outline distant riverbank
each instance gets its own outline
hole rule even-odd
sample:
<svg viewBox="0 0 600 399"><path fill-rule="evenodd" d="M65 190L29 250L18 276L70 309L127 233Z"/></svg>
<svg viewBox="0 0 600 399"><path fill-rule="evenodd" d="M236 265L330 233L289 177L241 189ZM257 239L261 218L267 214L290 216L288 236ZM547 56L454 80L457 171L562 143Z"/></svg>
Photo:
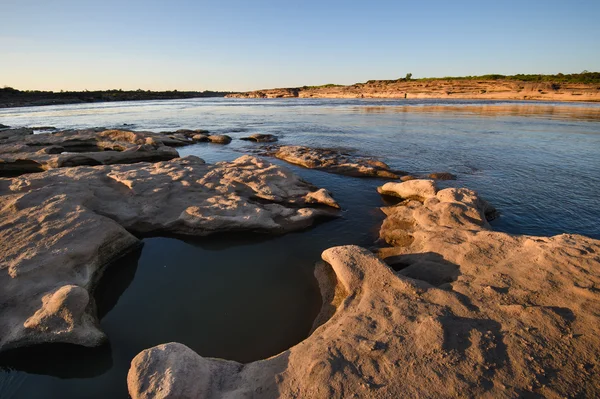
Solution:
<svg viewBox="0 0 600 399"><path fill-rule="evenodd" d="M489 75L478 77L414 79L407 78L392 80L373 80L346 86L329 84L321 86L307 86L292 88L280 88L228 94L227 97L236 98L362 98L425 99L460 99L570 101L600 102L600 73L587 72L582 74L564 75L517 75L513 76Z"/></svg>
<svg viewBox="0 0 600 399"><path fill-rule="evenodd" d="M59 92L45 91L23 91L7 87L5 88L0 88L0 108L20 107L50 105L72 104L87 103L123 101L131 101L181 99L211 97L224 97L231 92L203 91L152 91L137 90L133 91L114 90L100 91L63 91Z"/></svg>

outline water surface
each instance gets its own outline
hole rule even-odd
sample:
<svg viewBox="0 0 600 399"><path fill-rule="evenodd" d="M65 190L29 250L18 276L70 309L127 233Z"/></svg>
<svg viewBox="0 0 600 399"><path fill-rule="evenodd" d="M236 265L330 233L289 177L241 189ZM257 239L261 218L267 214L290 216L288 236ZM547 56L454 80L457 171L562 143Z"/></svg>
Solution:
<svg viewBox="0 0 600 399"><path fill-rule="evenodd" d="M201 128L238 138L258 132L279 135L280 143L343 148L379 158L395 168L417 173L444 171L455 173L459 180L443 184L475 188L502 213L493 228L510 233L544 235L575 233L600 238L598 211L600 202L600 105L521 102L417 100L270 100L196 99L184 100L68 105L0 110L0 123L15 126L52 125L62 129L100 126L158 131L185 128ZM55 345L0 356L0 362L11 369L0 374L0 398L85 398L127 397L125 377L131 360L141 350L164 342L181 341L201 354L246 362L275 355L307 336L321 300L311 271L323 250L334 245L356 244L368 247L375 241L382 214L376 209L385 203L374 189L384 181L339 176L274 162L287 166L312 183L330 190L343 207L342 217L306 230L278 237L247 235L221 236L205 239L145 238L143 248L112 267L96 292L102 327L109 337L109 345L92 349ZM261 145L235 140L227 146L202 143L179 149L181 155L195 154L210 162L231 160Z"/></svg>

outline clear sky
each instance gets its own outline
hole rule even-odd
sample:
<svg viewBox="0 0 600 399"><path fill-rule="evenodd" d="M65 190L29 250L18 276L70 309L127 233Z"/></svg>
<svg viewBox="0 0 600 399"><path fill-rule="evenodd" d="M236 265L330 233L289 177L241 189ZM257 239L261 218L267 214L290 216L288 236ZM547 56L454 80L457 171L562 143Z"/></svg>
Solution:
<svg viewBox="0 0 600 399"><path fill-rule="evenodd" d="M583 70L600 71L600 0L569 0L472 1L426 0L401 1L275 0L169 0L0 0L0 85L24 89L60 90L107 89L111 88L165 90L245 90L333 83L348 84L374 79L396 79L410 72L415 77L435 77L497 73L577 73Z"/></svg>

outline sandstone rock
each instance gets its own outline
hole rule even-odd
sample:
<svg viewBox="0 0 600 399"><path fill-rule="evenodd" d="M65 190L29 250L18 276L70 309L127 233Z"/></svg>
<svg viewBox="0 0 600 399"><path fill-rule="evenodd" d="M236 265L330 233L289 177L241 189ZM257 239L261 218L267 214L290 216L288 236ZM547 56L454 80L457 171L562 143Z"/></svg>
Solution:
<svg viewBox="0 0 600 399"><path fill-rule="evenodd" d="M390 170L389 166L382 162L358 156L354 156L337 150L331 149L311 148L300 146L281 146L275 154L276 157L290 163L302 166L308 168L322 170L327 172L351 176L362 177L378 177L395 179L399 177L396 171Z"/></svg>
<svg viewBox="0 0 600 399"><path fill-rule="evenodd" d="M132 363L128 380L129 393L134 399L177 389L178 397L286 397L343 398L351 396L373 398L435 397L597 397L600 393L600 374L585 371L599 368L600 335L596 332L600 319L600 279L600 241L574 235L547 237L516 236L491 231L485 219L487 204L475 192L465 189L445 189L420 202L413 200L383 210L388 214L381 232L409 226L414 239L408 246L381 248L378 254L398 267L397 273L368 251L354 246L334 247L323 252L323 262L316 270L327 308L314 331L307 339L277 356L244 365L233 362L196 356L180 344L168 344L143 351ZM329 264L335 277L322 268Z"/></svg>
<svg viewBox="0 0 600 399"><path fill-rule="evenodd" d="M229 231L247 231L279 234L308 227L321 217L335 217L339 207L327 192L305 182L288 170L252 156L243 156L234 161L209 165L199 158L191 156L165 162L53 169L49 171L0 180L0 324L0 350L45 342L63 342L95 346L105 337L99 329L90 293L105 266L140 243L131 233L176 234L200 236Z"/></svg>
<svg viewBox="0 0 600 399"><path fill-rule="evenodd" d="M278 139L276 136L269 134L254 134L248 137L239 138L241 139L239 140L252 141L262 143L269 143L278 141Z"/></svg>
<svg viewBox="0 0 600 399"><path fill-rule="evenodd" d="M193 141L198 142L208 142L209 140L209 136L204 134L196 134L192 136Z"/></svg>
<svg viewBox="0 0 600 399"><path fill-rule="evenodd" d="M415 198L420 199L406 201L397 206L382 208L382 210L387 216L380 229L380 239L397 247L407 247L414 243L415 233L428 229L461 229L478 230L490 228L486 215L494 210L487 202L482 199L473 190L450 188L442 190L431 196L433 182L424 180L413 180L402 183L388 183L377 190L381 193L398 192L404 198ZM402 187L411 184L416 187ZM395 186L385 188L390 184ZM424 187L428 191L423 191Z"/></svg>
<svg viewBox="0 0 600 399"><path fill-rule="evenodd" d="M145 161L154 162L169 160L178 157L177 151L171 147L193 144L193 139L182 133L168 135L163 133L139 132L95 128L91 129L58 132L51 134L34 134L32 129L9 130L0 132L0 175L11 175L62 167L69 167L85 165L103 165L133 163ZM200 134L192 130L193 135Z"/></svg>
<svg viewBox="0 0 600 399"><path fill-rule="evenodd" d="M12 137L22 138L23 137L29 135L33 135L33 129L25 128L8 128L1 131L0 132L0 144L2 144L2 141L6 140Z"/></svg>
<svg viewBox="0 0 600 399"><path fill-rule="evenodd" d="M456 180L456 175L446 172L433 172L435 173L430 173L427 177L431 179L440 180Z"/></svg>
<svg viewBox="0 0 600 399"><path fill-rule="evenodd" d="M55 337L60 337L60 341L65 339L61 336L70 336L68 339L76 342L81 345L90 346L94 346L100 344L105 338L104 334L97 330L94 319L84 313L90 302L88 291L84 288L74 285L65 285L50 293L42 297L42 307L38 309L34 315L27 319L23 325L29 333L30 337L35 336L36 332L43 333L51 332Z"/></svg>
<svg viewBox="0 0 600 399"><path fill-rule="evenodd" d="M426 198L430 198L436 195L437 188L433 180L413 179L401 183L389 182L378 188L378 192L381 194L395 196L405 199L417 199L421 200Z"/></svg>
<svg viewBox="0 0 600 399"><path fill-rule="evenodd" d="M322 188L316 191L309 193L305 198L307 203L323 204L329 206L336 208L340 208L336 201L332 198L330 194L327 190Z"/></svg>
<svg viewBox="0 0 600 399"><path fill-rule="evenodd" d="M169 398L175 399L182 398L204 398L209 396L211 373L209 362L203 362L199 355L184 345L176 343L170 343L155 347L139 354L133 359L127 379L129 390L136 392L137 397L150 399ZM168 376L168 378L156 378L156 376ZM180 384L179 381L190 381L185 384Z"/></svg>
<svg viewBox="0 0 600 399"><path fill-rule="evenodd" d="M212 136L208 136L208 140L212 143L219 144L229 144L232 140L230 136L224 135L210 135Z"/></svg>
<svg viewBox="0 0 600 399"><path fill-rule="evenodd" d="M598 382L581 384L575 367L589 357L588 348L595 347L595 357L599 350L600 336L590 332L599 321L600 293L589 288L600 284L600 241L581 236L565 234L553 237L518 236L492 231L487 221L496 211L472 190L451 188L439 191L436 195L421 202L411 201L383 209L387 216L380 230L382 241L390 242L402 231L412 238L402 245L379 249L379 255L403 274L439 286L456 294L465 306L480 317L484 315L503 331L502 347L507 356L483 361L476 367L481 378L490 370L489 363L494 364L490 382L511 392L528 392L546 397L551 396L598 395ZM454 339L455 346L469 345L485 336L485 328L476 334L471 331L471 339ZM582 335L580 340L564 340L576 328ZM555 370L551 375L540 370Z"/></svg>
<svg viewBox="0 0 600 399"><path fill-rule="evenodd" d="M0 178L0 277L0 309L0 351L45 342L62 342L89 346L98 344L105 338L95 317L90 313L92 306L88 302L91 289L92 282L97 279L104 266L139 243L137 239L109 218L96 214L61 192L61 181L29 192L14 193L10 186L13 181ZM39 190L55 192L48 196ZM93 193L81 193L93 197Z"/></svg>

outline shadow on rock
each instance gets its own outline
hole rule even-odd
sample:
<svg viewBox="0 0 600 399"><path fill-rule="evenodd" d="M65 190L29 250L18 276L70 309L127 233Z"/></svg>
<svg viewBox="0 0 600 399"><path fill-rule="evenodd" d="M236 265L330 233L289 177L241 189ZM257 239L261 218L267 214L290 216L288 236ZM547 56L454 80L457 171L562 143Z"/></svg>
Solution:
<svg viewBox="0 0 600 399"><path fill-rule="evenodd" d="M95 288L93 293L96 303L97 311L97 315L100 320L114 308L120 298L132 282L135 276L142 250L143 244L139 247L120 258L108 266L99 280Z"/></svg>
<svg viewBox="0 0 600 399"><path fill-rule="evenodd" d="M433 252L428 252L424 253L417 253L393 256L385 259L385 262L399 274L412 278L425 281L435 286L438 286L455 281L460 275L459 266L444 259L443 255Z"/></svg>
<svg viewBox="0 0 600 399"><path fill-rule="evenodd" d="M21 371L32 374L47 375L65 379L78 378L90 378L102 375L112 368L113 362L111 347L108 343L98 347L90 348L77 345L57 343L58 344L44 344L9 350L0 354L0 370L12 370Z"/></svg>

